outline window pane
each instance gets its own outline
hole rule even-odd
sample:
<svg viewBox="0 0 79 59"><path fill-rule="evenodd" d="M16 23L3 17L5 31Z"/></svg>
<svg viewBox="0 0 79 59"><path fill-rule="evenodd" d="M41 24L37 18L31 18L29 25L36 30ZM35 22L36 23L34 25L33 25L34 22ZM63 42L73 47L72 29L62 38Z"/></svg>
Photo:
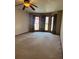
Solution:
<svg viewBox="0 0 79 59"><path fill-rule="evenodd" d="M49 30L48 29L49 17L46 16L45 23L45 30Z"/></svg>
<svg viewBox="0 0 79 59"><path fill-rule="evenodd" d="M51 26L51 31L53 31L53 23L54 17L52 17Z"/></svg>
<svg viewBox="0 0 79 59"><path fill-rule="evenodd" d="M35 17L35 19L34 30L39 30L39 17Z"/></svg>

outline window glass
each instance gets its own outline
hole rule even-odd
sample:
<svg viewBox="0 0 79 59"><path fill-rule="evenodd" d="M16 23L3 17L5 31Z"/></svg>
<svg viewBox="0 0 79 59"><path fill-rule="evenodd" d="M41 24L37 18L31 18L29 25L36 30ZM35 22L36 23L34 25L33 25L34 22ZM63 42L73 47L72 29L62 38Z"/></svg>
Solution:
<svg viewBox="0 0 79 59"><path fill-rule="evenodd" d="M46 16L45 21L45 29L47 32L48 29L49 17Z"/></svg>
<svg viewBox="0 0 79 59"><path fill-rule="evenodd" d="M53 31L53 25L54 17L52 15L51 26L51 31Z"/></svg>
<svg viewBox="0 0 79 59"><path fill-rule="evenodd" d="M34 29L35 30L39 30L39 17L35 17Z"/></svg>

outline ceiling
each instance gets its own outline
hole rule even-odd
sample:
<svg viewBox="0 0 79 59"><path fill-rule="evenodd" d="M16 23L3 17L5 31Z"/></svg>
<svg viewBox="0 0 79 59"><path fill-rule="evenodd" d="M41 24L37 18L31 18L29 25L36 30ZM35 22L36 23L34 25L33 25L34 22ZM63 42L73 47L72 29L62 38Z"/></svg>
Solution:
<svg viewBox="0 0 79 59"><path fill-rule="evenodd" d="M35 9L37 10L33 11L29 8L26 8L26 10L28 10L32 12L36 12L40 13L51 12L61 10L63 10L63 0L31 0L32 3L38 6L39 7ZM16 4L22 3L19 1L24 1L22 0L14 0L16 1ZM23 6L17 6L19 7L15 7L21 9L22 9Z"/></svg>

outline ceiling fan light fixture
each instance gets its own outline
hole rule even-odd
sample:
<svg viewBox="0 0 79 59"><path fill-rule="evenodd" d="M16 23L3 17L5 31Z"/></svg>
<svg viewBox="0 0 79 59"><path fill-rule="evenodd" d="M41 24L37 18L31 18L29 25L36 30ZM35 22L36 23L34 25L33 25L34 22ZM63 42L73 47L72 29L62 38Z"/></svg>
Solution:
<svg viewBox="0 0 79 59"><path fill-rule="evenodd" d="M23 5L23 8L21 9L25 10L25 8L29 8L29 7L33 10L35 10L34 6L35 7L37 8L37 6L31 3L30 0L20 0L18 1L23 1L23 2L16 5L16 6Z"/></svg>
<svg viewBox="0 0 79 59"><path fill-rule="evenodd" d="M24 6L29 7L30 7L31 4L26 2L25 1Z"/></svg>

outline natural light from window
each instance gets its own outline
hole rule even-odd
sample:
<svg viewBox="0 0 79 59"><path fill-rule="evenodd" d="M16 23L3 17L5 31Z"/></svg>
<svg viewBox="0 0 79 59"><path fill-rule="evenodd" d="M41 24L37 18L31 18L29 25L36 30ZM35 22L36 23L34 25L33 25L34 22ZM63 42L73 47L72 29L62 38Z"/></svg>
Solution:
<svg viewBox="0 0 79 59"><path fill-rule="evenodd" d="M49 17L46 16L45 23L45 29L47 32L48 29Z"/></svg>
<svg viewBox="0 0 79 59"><path fill-rule="evenodd" d="M39 30L39 17L35 17L34 29L35 30Z"/></svg>
<svg viewBox="0 0 79 59"><path fill-rule="evenodd" d="M52 15L51 27L51 31L53 31L53 23L54 17Z"/></svg>

